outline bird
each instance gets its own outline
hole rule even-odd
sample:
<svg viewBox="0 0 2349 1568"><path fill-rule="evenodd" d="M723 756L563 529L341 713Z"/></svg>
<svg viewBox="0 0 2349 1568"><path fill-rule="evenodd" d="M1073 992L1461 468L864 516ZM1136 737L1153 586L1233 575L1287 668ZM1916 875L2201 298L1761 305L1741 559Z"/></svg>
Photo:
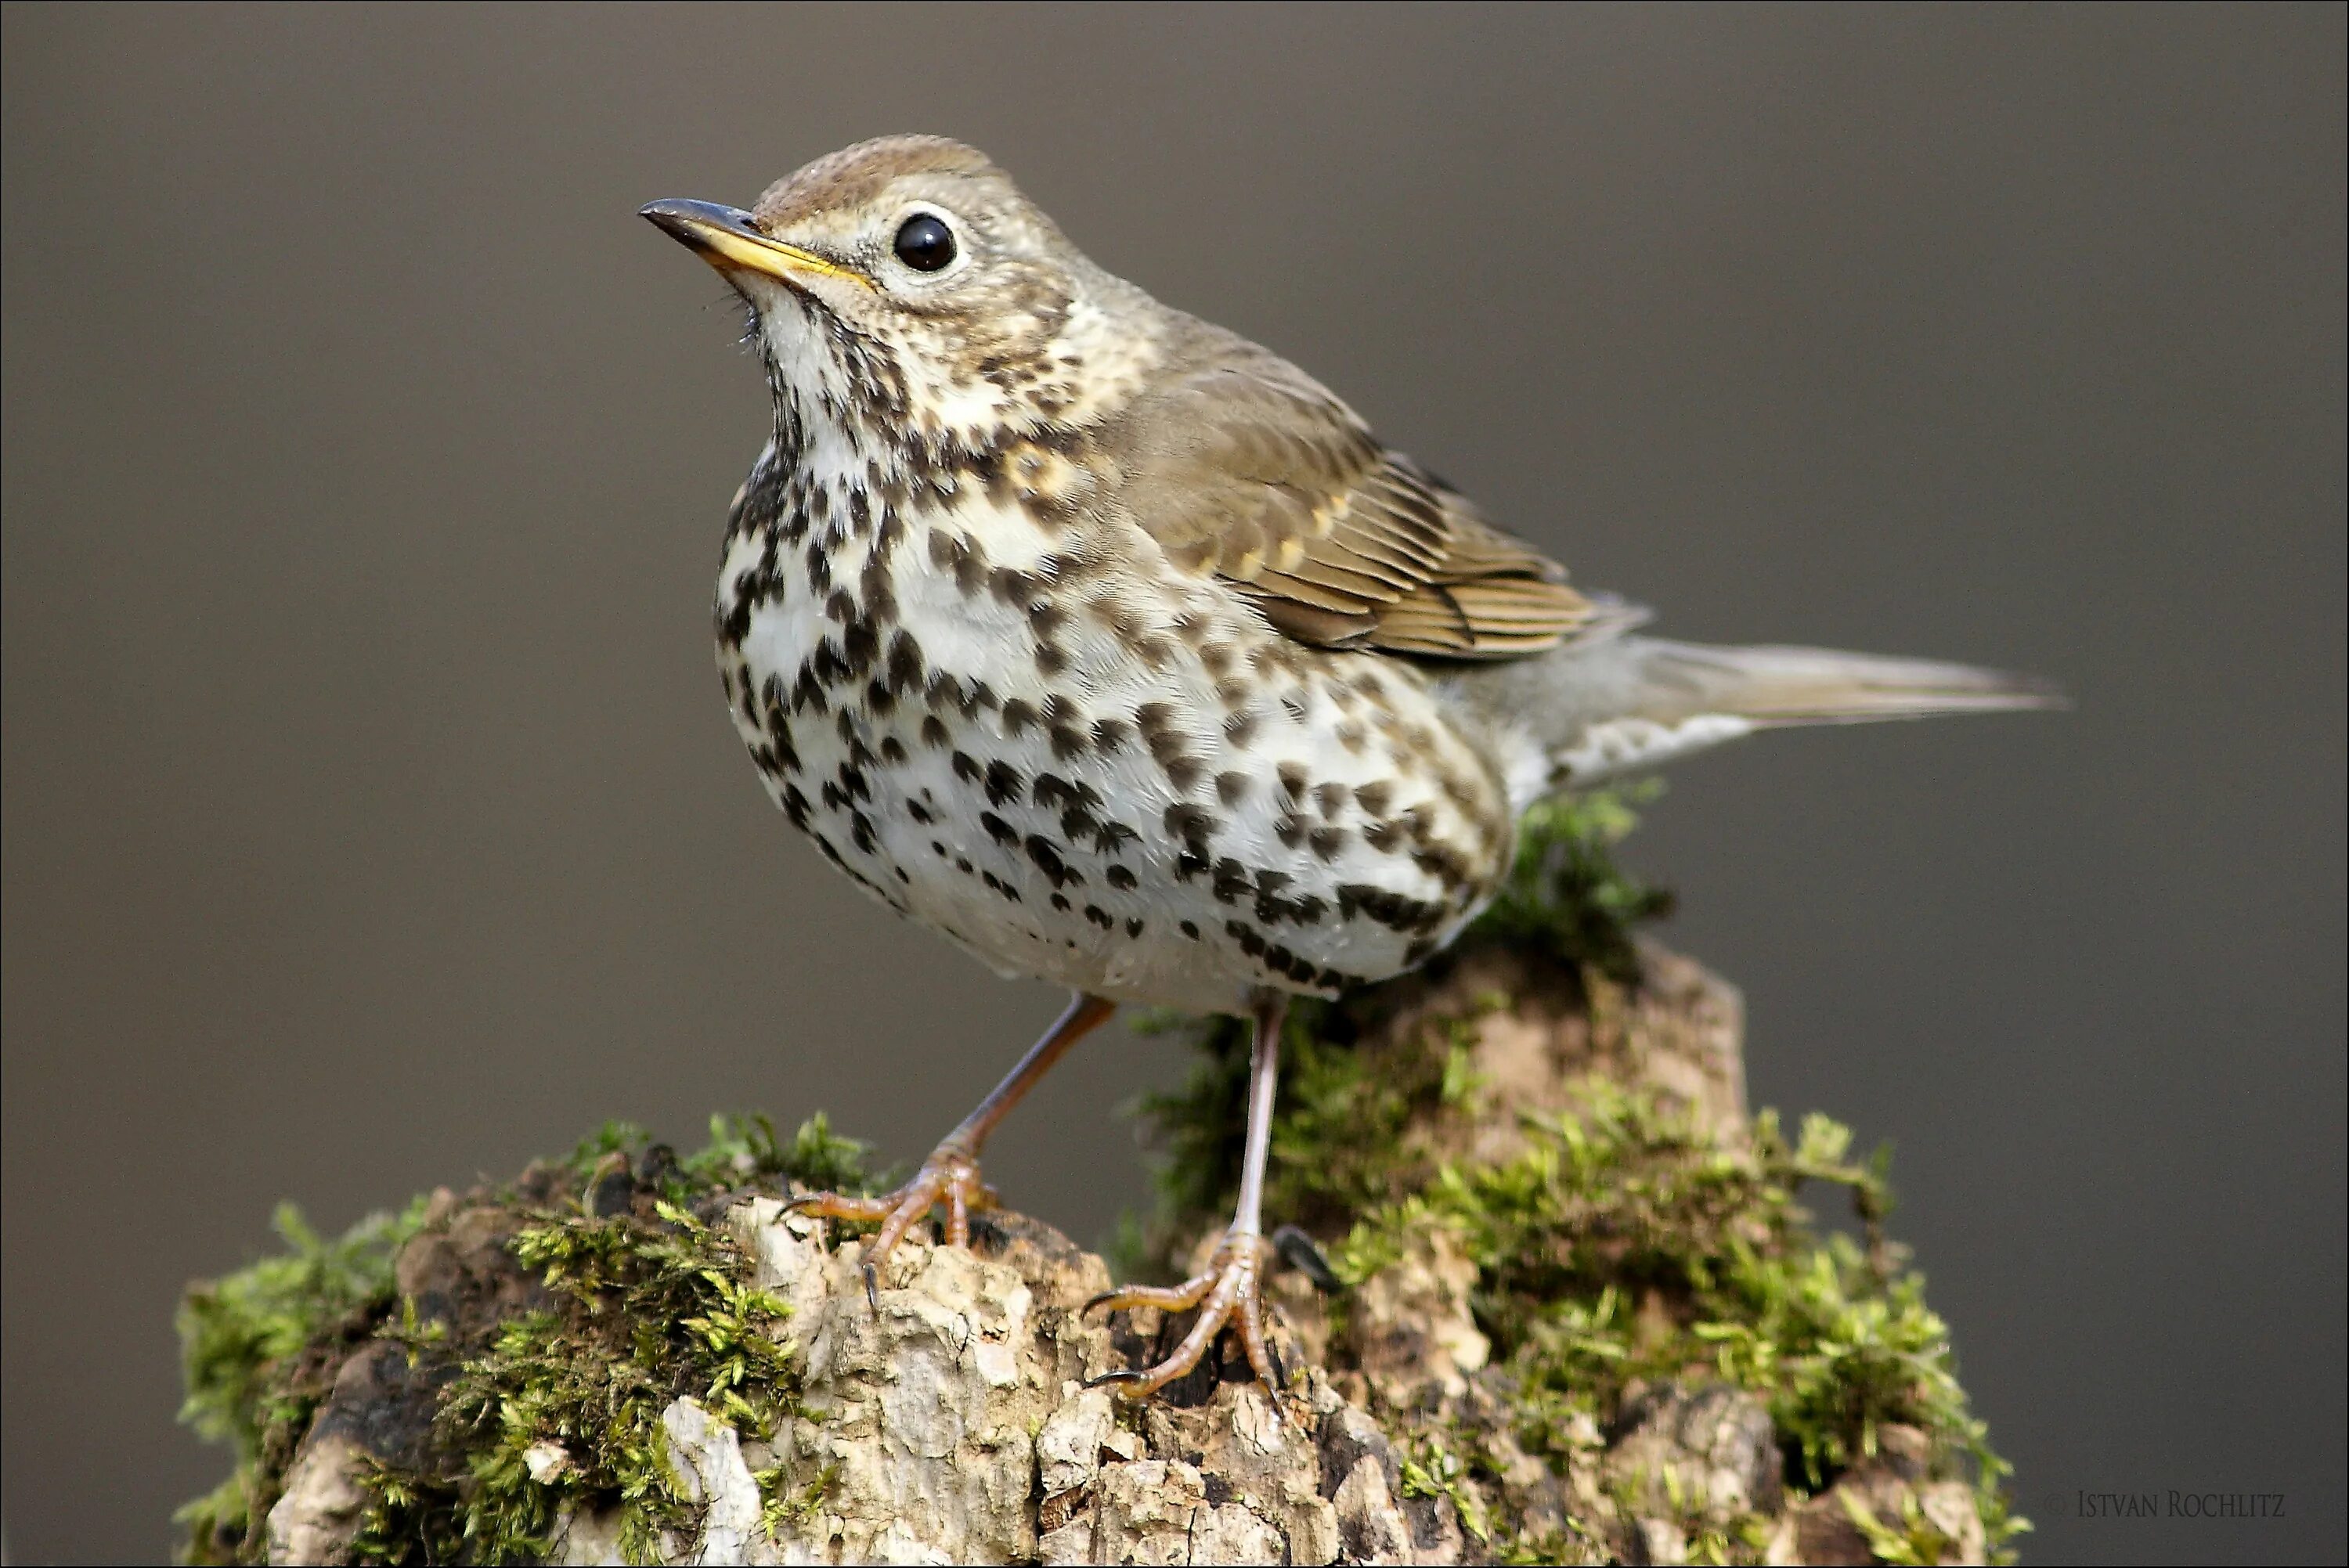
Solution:
<svg viewBox="0 0 2349 1568"><path fill-rule="evenodd" d="M940 1210L947 1245L968 1246L971 1214L995 1202L978 1165L988 1135L1067 1050L1127 1003L1240 1016L1252 1026L1246 1136L1235 1215L1201 1274L1178 1286L1120 1288L1091 1305L1198 1313L1164 1360L1102 1379L1140 1399L1190 1371L1228 1326L1278 1405L1284 1378L1264 1332L1262 1199L1286 1008L1413 969L1447 946L1494 895L1510 864L1517 820L1535 803L1779 727L2046 707L2057 699L2040 681L1961 665L1786 646L1712 647L1644 634L1645 610L1570 582L1562 564L1491 521L1462 493L1381 439L1341 397L1267 347L1166 304L1087 259L984 153L946 138L892 135L821 157L768 188L750 208L666 199L640 213L715 267L740 298L771 397L772 431L730 507L713 615L727 709L776 805L832 864L880 901L1006 975L1051 981L1072 999L1005 1078L893 1193L802 1195L800 1212L879 1225L861 1254L868 1297L891 1249Z"/></svg>

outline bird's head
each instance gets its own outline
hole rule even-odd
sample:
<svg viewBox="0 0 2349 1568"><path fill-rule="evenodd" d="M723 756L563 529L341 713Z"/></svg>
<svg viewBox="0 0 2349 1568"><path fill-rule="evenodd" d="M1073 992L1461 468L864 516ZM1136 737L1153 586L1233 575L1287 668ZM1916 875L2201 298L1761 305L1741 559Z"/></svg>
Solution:
<svg viewBox="0 0 2349 1568"><path fill-rule="evenodd" d="M1002 432L1086 422L1122 405L1151 352L1150 301L1089 262L983 153L943 138L900 136L864 142L816 160L771 187L748 211L702 201L657 201L642 214L700 254L727 278L751 311L751 341L765 363L779 405L817 434L829 428L857 447L893 441L984 440Z"/></svg>

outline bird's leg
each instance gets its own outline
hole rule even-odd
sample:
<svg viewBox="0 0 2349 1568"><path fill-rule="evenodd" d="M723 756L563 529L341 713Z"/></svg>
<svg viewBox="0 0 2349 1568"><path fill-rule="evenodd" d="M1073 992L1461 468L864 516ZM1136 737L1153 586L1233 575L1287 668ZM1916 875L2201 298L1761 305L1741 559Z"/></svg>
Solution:
<svg viewBox="0 0 2349 1568"><path fill-rule="evenodd" d="M982 1181L978 1162L981 1148L995 1127L1075 1042L1112 1015L1116 1004L1079 992L1064 1011L998 1086L928 1156L910 1181L892 1193L870 1198L828 1192L806 1194L790 1201L785 1209L818 1216L878 1223L882 1228L864 1249L863 1270L869 1300L877 1301L877 1267L909 1230L942 1203L947 1212L947 1240L951 1246L968 1246L970 1212L993 1207L994 1194Z"/></svg>
<svg viewBox="0 0 2349 1568"><path fill-rule="evenodd" d="M1143 1399L1191 1372L1226 1326L1236 1330L1251 1368L1274 1398L1277 1411L1286 1380L1265 1334L1259 1291L1264 1247L1261 1233L1261 1202L1278 1076L1279 1036L1288 1000L1284 994L1268 994L1255 1008L1245 1158L1236 1215L1204 1274L1174 1287L1131 1286L1095 1297L1085 1310L1153 1306L1170 1312L1199 1307L1198 1317L1182 1342L1164 1362L1147 1370L1113 1372L1093 1380L1094 1385L1115 1385L1127 1398Z"/></svg>

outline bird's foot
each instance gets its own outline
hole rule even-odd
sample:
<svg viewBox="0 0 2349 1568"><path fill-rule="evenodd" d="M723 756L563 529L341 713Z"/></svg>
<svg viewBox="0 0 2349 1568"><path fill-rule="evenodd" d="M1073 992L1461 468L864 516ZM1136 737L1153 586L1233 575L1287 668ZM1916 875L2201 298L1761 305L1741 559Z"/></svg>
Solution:
<svg viewBox="0 0 2349 1568"><path fill-rule="evenodd" d="M1173 1353L1153 1368L1111 1372L1090 1380L1087 1387L1111 1387L1124 1398L1143 1399L1185 1376L1199 1365L1219 1333L1228 1326L1237 1333L1251 1370L1267 1389L1278 1415L1287 1396L1287 1374L1267 1335L1260 1293L1265 1245L1254 1228L1244 1231L1236 1226L1226 1234L1203 1274L1174 1287L1130 1286L1102 1294L1087 1303L1085 1312L1148 1306L1168 1313L1199 1309L1195 1323Z"/></svg>
<svg viewBox="0 0 2349 1568"><path fill-rule="evenodd" d="M932 1152L910 1181L889 1194L869 1197L827 1192L804 1194L789 1201L784 1211L825 1218L879 1224L880 1231L865 1243L861 1266L870 1305L877 1310L878 1267L907 1233L942 1205L946 1212L945 1242L950 1246L968 1247L970 1237L970 1213L996 1207L996 1193L982 1181L977 1157L951 1138Z"/></svg>

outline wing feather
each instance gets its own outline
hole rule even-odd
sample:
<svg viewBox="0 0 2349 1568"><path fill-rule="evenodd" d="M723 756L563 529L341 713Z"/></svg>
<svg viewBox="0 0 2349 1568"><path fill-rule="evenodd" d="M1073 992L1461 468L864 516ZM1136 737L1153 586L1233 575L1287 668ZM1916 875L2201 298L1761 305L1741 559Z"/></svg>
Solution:
<svg viewBox="0 0 2349 1568"><path fill-rule="evenodd" d="M1558 563L1483 521L1472 504L1402 455L1382 446L1350 408L1285 361L1230 335L1213 332L1198 348L1195 365L1129 410L1119 442L1131 454L1122 491L1131 513L1179 566L1234 583L1283 633L1307 644L1458 659L1520 657L1612 624L1612 617L1568 585Z"/></svg>

